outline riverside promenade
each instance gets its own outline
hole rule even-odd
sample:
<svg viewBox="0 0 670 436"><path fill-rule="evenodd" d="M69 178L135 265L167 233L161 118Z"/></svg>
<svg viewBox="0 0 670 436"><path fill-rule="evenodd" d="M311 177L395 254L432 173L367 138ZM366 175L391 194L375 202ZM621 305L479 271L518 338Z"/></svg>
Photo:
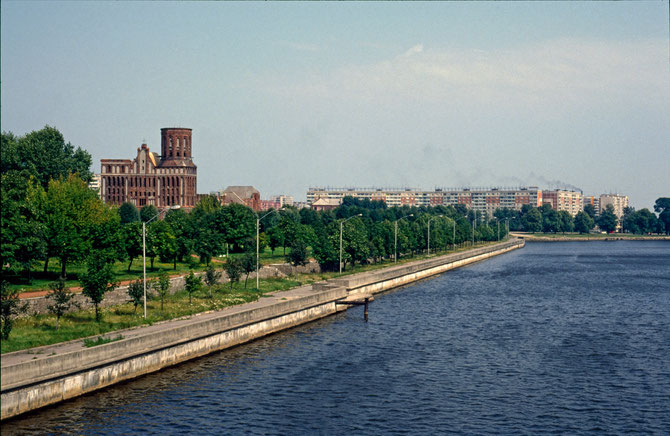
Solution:
<svg viewBox="0 0 670 436"><path fill-rule="evenodd" d="M513 250L523 247L524 240L513 240L461 252L440 256L373 271L350 275L289 290L269 294L257 301L216 311L141 327L112 332L102 336L113 341L98 346L86 347L82 339L5 354L1 357L1 419L5 419L100 389L116 383L156 371L169 366L237 345L345 310L350 307L347 302L356 301L399 286Z"/></svg>

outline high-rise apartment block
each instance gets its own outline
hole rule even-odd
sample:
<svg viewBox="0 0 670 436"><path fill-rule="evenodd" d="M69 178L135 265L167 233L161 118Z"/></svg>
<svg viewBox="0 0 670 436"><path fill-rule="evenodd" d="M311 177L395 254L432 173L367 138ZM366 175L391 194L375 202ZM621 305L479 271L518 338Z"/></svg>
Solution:
<svg viewBox="0 0 670 436"><path fill-rule="evenodd" d="M599 199L599 211L601 212L606 209L607 205L613 205L615 215L619 218L623 217L624 208L628 207L629 201L628 196L619 195L615 194L602 194Z"/></svg>
<svg viewBox="0 0 670 436"><path fill-rule="evenodd" d="M583 192L557 189L555 190L542 191L542 202L545 204L550 204L553 209L557 211L567 211L574 217L578 212L583 211L584 205L584 197Z"/></svg>
<svg viewBox="0 0 670 436"><path fill-rule="evenodd" d="M151 205L161 208L176 206L189 208L195 206L197 199L196 191L197 183L197 168L192 159L192 130L188 128L162 128L161 133L161 155L151 151L146 143L137 149L137 156L133 159L101 159L101 167L100 196L106 203L115 204L130 202L139 207Z"/></svg>
<svg viewBox="0 0 670 436"><path fill-rule="evenodd" d="M520 188L500 188L482 189L466 188L460 189L438 188L433 191L425 191L407 188L401 189L388 189L374 188L370 189L350 188L310 188L307 193L307 201L310 205L321 199L342 201L344 197L349 196L360 199L368 199L372 201L384 201L389 207L398 206L429 206L462 204L477 211L484 212L490 215L498 208L508 208L518 210L525 204L535 207L542 206L542 191L535 187L522 187Z"/></svg>

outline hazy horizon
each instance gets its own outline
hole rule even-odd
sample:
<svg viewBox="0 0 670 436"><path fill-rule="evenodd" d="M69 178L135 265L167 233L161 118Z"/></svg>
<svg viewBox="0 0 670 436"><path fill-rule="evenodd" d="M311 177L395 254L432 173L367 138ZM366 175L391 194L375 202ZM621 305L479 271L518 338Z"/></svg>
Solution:
<svg viewBox="0 0 670 436"><path fill-rule="evenodd" d="M626 194L635 208L652 208L655 198L670 195L670 45L668 2L490 2L370 3L88 2L1 2L2 129L20 136L49 124L58 128L69 142L92 153L94 172L99 172L101 158L132 159L143 141L160 154L160 127L192 127L194 163L198 166L198 193L206 193L234 185L254 185L264 198L283 193L304 201L308 187L401 187L524 186L581 188L585 195Z"/></svg>

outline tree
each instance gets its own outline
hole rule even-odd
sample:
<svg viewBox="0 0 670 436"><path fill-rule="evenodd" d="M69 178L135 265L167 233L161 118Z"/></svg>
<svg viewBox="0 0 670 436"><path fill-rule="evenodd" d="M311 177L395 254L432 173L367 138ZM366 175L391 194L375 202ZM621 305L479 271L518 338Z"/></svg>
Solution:
<svg viewBox="0 0 670 436"><path fill-rule="evenodd" d="M164 220L153 223L152 222L153 245L155 251L161 261L166 263L170 262L173 263L173 268L176 270L178 247L176 238L170 225Z"/></svg>
<svg viewBox="0 0 670 436"><path fill-rule="evenodd" d="M583 209L584 213L585 213L593 220L597 219L596 218L597 212L592 204L586 204Z"/></svg>
<svg viewBox="0 0 670 436"><path fill-rule="evenodd" d="M132 203L128 202L123 202L118 210L119 215L121 219L121 224L126 224L140 221L140 214L136 206Z"/></svg>
<svg viewBox="0 0 670 436"><path fill-rule="evenodd" d="M215 270L214 266L210 264L206 271L205 276L205 281L208 287L209 298L212 298L212 293L211 288L217 284L222 274L221 272Z"/></svg>
<svg viewBox="0 0 670 436"><path fill-rule="evenodd" d="M572 232L574 229L574 221L572 215L567 211L563 210L558 212L559 230L564 233L568 232Z"/></svg>
<svg viewBox="0 0 670 436"><path fill-rule="evenodd" d="M49 294L46 297L54 302L47 306L47 310L56 316L56 330L58 330L60 318L72 308L79 308L80 304L72 299L76 296L66 285L65 280L61 277L56 282L52 282L49 286L51 290Z"/></svg>
<svg viewBox="0 0 670 436"><path fill-rule="evenodd" d="M174 265L174 269L176 270L176 264L177 260L182 260L190 255L193 243L190 234L190 227L189 215L181 209L169 210L164 220L170 227L171 231L175 238L176 249Z"/></svg>
<svg viewBox="0 0 670 436"><path fill-rule="evenodd" d="M143 304L144 291L143 282L142 278L131 282L128 285L127 292L131 299L134 306L134 314L136 314L137 307L141 304Z"/></svg>
<svg viewBox="0 0 670 436"><path fill-rule="evenodd" d="M83 289L82 294L88 297L91 301L95 308L95 316L96 322L100 322L101 316L99 309L99 305L103 301L105 293L112 290L119 285L114 280L114 274L112 270L112 265L108 262L108 258L103 253L95 252L88 257L87 264L87 269L85 273L81 275L80 279Z"/></svg>
<svg viewBox="0 0 670 436"><path fill-rule="evenodd" d="M47 188L51 180L63 180L70 174L76 174L87 183L91 181L92 175L90 168L92 162L91 155L79 147L75 149L73 145L65 142L63 135L54 127L47 126L40 130L31 132L22 137L15 137L11 132L2 134L2 174L12 170L20 171L25 170L29 172L43 188Z"/></svg>
<svg viewBox="0 0 670 436"><path fill-rule="evenodd" d="M247 289L247 283L250 273L255 271L257 266L256 259L256 255L252 253L248 252L243 254L240 260L240 264L242 272L246 274L245 279L245 283L244 288Z"/></svg>
<svg viewBox="0 0 670 436"><path fill-rule="evenodd" d="M224 266L224 270L229 280L231 291L233 288L233 283L238 282L241 276L242 272L242 266L239 259L235 258L228 258Z"/></svg>
<svg viewBox="0 0 670 436"><path fill-rule="evenodd" d="M557 233L560 229L560 221L558 212L552 208L550 204L544 204L540 209L542 216L542 231L546 233Z"/></svg>
<svg viewBox="0 0 670 436"><path fill-rule="evenodd" d="M253 211L249 208L243 205L233 203L228 206L221 208L221 217L215 220L223 230L224 240L226 243L234 245L238 247L242 246L245 240L255 237L256 227L256 218Z"/></svg>
<svg viewBox="0 0 670 436"><path fill-rule="evenodd" d="M308 264L308 257L307 246L302 239L295 239L291 245L289 254L286 256L286 260L295 266L304 265Z"/></svg>
<svg viewBox="0 0 670 436"><path fill-rule="evenodd" d="M161 302L161 311L163 311L164 301L167 296L169 292L170 286L170 277L166 271L161 271L157 279L153 282L153 287L157 294Z"/></svg>
<svg viewBox="0 0 670 436"><path fill-rule="evenodd" d="M317 238L313 248L314 255L322 270L329 270L333 271L338 269L339 255L339 229L335 230L336 224L332 223L326 228L322 228L317 233Z"/></svg>
<svg viewBox="0 0 670 436"><path fill-rule="evenodd" d="M280 246L283 238L281 230L278 225L270 228L266 233L268 238L268 244L271 249L273 255L276 248Z"/></svg>
<svg viewBox="0 0 670 436"><path fill-rule="evenodd" d="M140 219L141 221L146 223L155 218L159 213L158 209L153 205L147 205L143 207L142 208L139 213Z"/></svg>
<svg viewBox="0 0 670 436"><path fill-rule="evenodd" d="M630 219L625 222L624 225L628 224L628 231L639 234L645 234L653 232L656 230L658 220L655 214L645 208L629 215Z"/></svg>
<svg viewBox="0 0 670 436"><path fill-rule="evenodd" d="M2 205L0 209L1 217L0 264L3 270L3 275L9 270L17 273L21 270L27 271L30 280L30 270L38 259L43 259L46 253L46 242L44 236L44 227L39 218L39 195L42 191L41 187L37 188L28 171L11 171L2 174L0 186L1 195L0 200Z"/></svg>
<svg viewBox="0 0 670 436"><path fill-rule="evenodd" d="M192 300L192 294L196 292L200 289L202 285L202 281L201 277L195 276L192 270L185 278L185 288L189 296L189 305Z"/></svg>
<svg viewBox="0 0 670 436"><path fill-rule="evenodd" d="M670 197L661 197L656 200L654 206L654 211L659 214L658 219L664 223L666 235L670 235Z"/></svg>
<svg viewBox="0 0 670 436"><path fill-rule="evenodd" d="M109 208L105 205L95 192L89 189L84 181L75 175L70 175L65 181L55 180L50 181L46 192L41 195L39 218L44 224L47 255L59 258L61 265L61 276L66 278L66 267L69 262L79 262L85 259L92 249L92 240L89 235L94 232L96 228L112 218Z"/></svg>
<svg viewBox="0 0 670 436"><path fill-rule="evenodd" d="M126 258L129 261L127 270L130 274L131 267L134 259L143 254L142 225L140 222L132 222L121 227L121 240L123 245Z"/></svg>
<svg viewBox="0 0 670 436"><path fill-rule="evenodd" d="M369 258L368 235L363 221L357 217L344 223L343 236L343 249L347 256L343 256L343 261L346 266L346 260L350 260L352 267L357 261L360 263Z"/></svg>
<svg viewBox="0 0 670 436"><path fill-rule="evenodd" d="M531 208L522 218L522 222L524 227L526 231L534 233L542 231L542 215L540 211L536 208Z"/></svg>
<svg viewBox="0 0 670 436"><path fill-rule="evenodd" d="M600 229L608 233L611 233L615 231L617 227L618 219L614 212L614 207L610 204L608 204L605 209L605 210L601 212L600 216L597 221L597 223Z"/></svg>
<svg viewBox="0 0 670 436"><path fill-rule="evenodd" d="M13 327L13 322L14 318L27 311L28 303L21 304L18 296L19 292L17 289L10 289L8 282L2 280L0 283L1 290L0 299L0 316L2 325L1 336L3 340L7 340Z"/></svg>
<svg viewBox="0 0 670 436"><path fill-rule="evenodd" d="M594 222L592 218L586 213L581 211L576 214L574 221L574 229L578 232L584 234L589 233L594 226Z"/></svg>

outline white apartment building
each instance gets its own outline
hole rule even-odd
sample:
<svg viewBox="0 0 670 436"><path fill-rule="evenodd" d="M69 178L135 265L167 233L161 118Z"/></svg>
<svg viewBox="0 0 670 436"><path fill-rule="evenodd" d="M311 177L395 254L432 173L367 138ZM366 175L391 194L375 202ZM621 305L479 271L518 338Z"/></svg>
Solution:
<svg viewBox="0 0 670 436"><path fill-rule="evenodd" d="M599 212L603 212L610 203L613 206L615 215L620 219L623 215L623 209L629 205L629 201L628 196L619 195L615 194L601 194L599 201Z"/></svg>

